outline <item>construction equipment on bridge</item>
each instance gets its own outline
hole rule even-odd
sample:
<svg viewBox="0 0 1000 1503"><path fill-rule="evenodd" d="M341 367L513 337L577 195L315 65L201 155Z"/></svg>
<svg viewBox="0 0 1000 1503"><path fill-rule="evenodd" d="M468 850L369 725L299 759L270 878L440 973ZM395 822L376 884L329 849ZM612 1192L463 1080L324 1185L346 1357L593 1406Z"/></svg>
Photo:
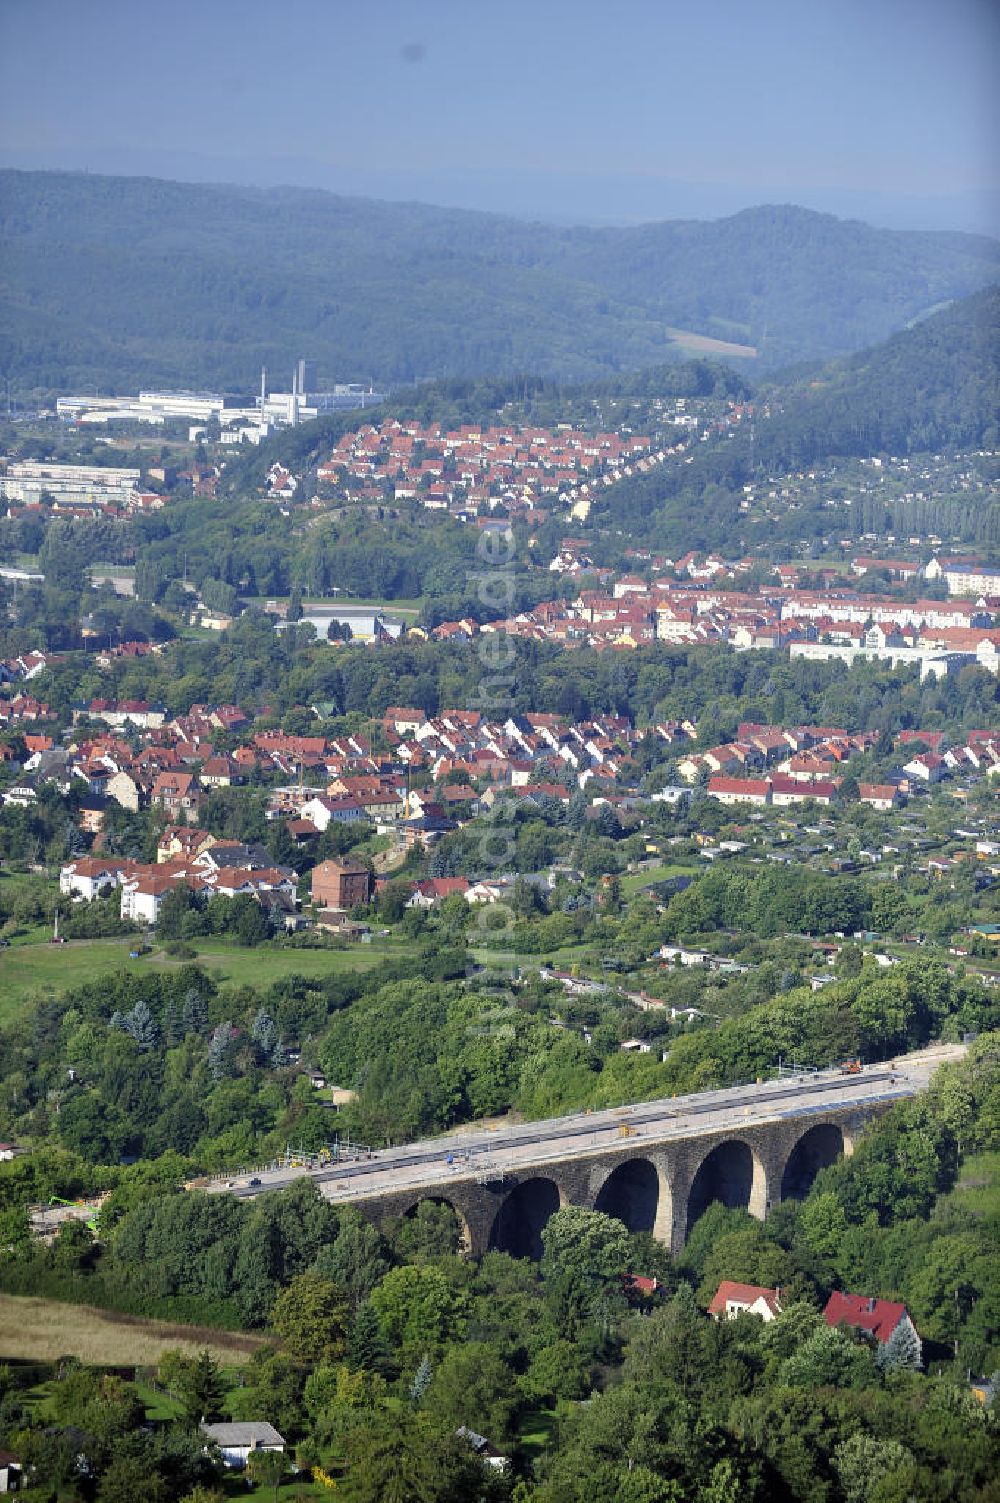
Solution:
<svg viewBox="0 0 1000 1503"><path fill-rule="evenodd" d="M839 1068L841 1075L855 1075L861 1073L862 1068L860 1060L855 1059L842 1062Z"/></svg>
<svg viewBox="0 0 1000 1503"><path fill-rule="evenodd" d="M637 1129L630 1125L625 1123L620 1123L618 1129L618 1136L621 1138L629 1138L637 1135Z"/></svg>
<svg viewBox="0 0 1000 1503"><path fill-rule="evenodd" d="M352 1142L348 1132L342 1141L338 1136L334 1140L329 1149L329 1157L331 1161L336 1162L353 1161L363 1159L371 1159L377 1151L371 1146L356 1142Z"/></svg>
<svg viewBox="0 0 1000 1503"><path fill-rule="evenodd" d="M777 1067L777 1074L779 1079L794 1076L800 1076L817 1073L816 1066L806 1066L797 1064L793 1061L789 1061L779 1056ZM762 1078L758 1076L756 1084L763 1084Z"/></svg>
<svg viewBox="0 0 1000 1503"><path fill-rule="evenodd" d="M483 1187L494 1184L502 1184L506 1177L506 1171L490 1159L480 1160L476 1176L476 1184Z"/></svg>

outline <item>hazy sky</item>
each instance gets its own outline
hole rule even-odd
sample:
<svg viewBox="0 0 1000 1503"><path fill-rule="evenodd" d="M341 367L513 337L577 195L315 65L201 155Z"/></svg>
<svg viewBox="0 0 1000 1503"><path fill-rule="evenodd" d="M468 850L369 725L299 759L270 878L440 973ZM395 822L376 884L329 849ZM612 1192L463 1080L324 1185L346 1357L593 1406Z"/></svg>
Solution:
<svg viewBox="0 0 1000 1503"><path fill-rule="evenodd" d="M620 0L606 5L587 0L269 0L0 0L0 160L9 165L80 168L222 181L290 183L593 223L726 213L759 201L791 201L888 224L1000 229L1000 0Z"/></svg>

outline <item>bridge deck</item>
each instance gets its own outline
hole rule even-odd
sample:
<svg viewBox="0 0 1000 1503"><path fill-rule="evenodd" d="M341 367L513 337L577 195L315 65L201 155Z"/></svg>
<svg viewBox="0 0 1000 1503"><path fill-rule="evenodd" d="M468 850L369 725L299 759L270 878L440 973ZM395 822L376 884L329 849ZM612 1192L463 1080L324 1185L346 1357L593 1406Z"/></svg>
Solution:
<svg viewBox="0 0 1000 1503"><path fill-rule="evenodd" d="M326 1199L337 1202L361 1202L417 1188L440 1194L456 1181L494 1181L554 1162L587 1157L628 1146L638 1153L669 1142L738 1130L822 1112L860 1110L914 1095L926 1087L938 1065L965 1052L961 1046L941 1045L846 1075L837 1070L795 1076L759 1084L713 1091L485 1130L479 1127L374 1153L370 1159L313 1169L280 1167L256 1172L252 1186L246 1177L215 1181L204 1188L245 1198L283 1187L304 1175L317 1183Z"/></svg>

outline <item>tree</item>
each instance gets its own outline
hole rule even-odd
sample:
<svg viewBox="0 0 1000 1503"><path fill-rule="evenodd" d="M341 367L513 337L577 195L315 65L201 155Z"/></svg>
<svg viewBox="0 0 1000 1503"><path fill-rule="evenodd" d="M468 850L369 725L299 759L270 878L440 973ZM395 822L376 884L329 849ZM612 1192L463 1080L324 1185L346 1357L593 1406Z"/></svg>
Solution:
<svg viewBox="0 0 1000 1503"><path fill-rule="evenodd" d="M185 1414L191 1422L196 1424L213 1418L220 1413L224 1389L220 1369L207 1350L203 1350L197 1358L189 1359L184 1367L178 1368L174 1377L175 1388L184 1406Z"/></svg>
<svg viewBox="0 0 1000 1503"><path fill-rule="evenodd" d="M260 1008L255 1016L251 1031L251 1035L258 1063L265 1066L273 1064L280 1049L277 1027L266 1009Z"/></svg>
<svg viewBox="0 0 1000 1503"><path fill-rule="evenodd" d="M141 998L132 1010L124 1016L123 1025L125 1030L135 1041L138 1047L143 1051L155 1048L159 1041L160 1033L159 1027L147 1002Z"/></svg>
<svg viewBox="0 0 1000 1503"><path fill-rule="evenodd" d="M368 1221L345 1221L334 1242L321 1247L313 1264L313 1270L327 1278L344 1290L355 1307L361 1306L388 1270L390 1266L384 1241L378 1231Z"/></svg>
<svg viewBox="0 0 1000 1503"><path fill-rule="evenodd" d="M780 1370L780 1381L790 1387L807 1388L836 1387L873 1387L875 1379L875 1366L873 1356L867 1348L856 1344L839 1330L824 1325L816 1330L798 1350L785 1360Z"/></svg>
<svg viewBox="0 0 1000 1503"><path fill-rule="evenodd" d="M312 1362L341 1355L344 1349L349 1307L345 1295L337 1285L316 1272L307 1272L297 1276L277 1298L272 1313L272 1325L294 1355Z"/></svg>
<svg viewBox="0 0 1000 1503"><path fill-rule="evenodd" d="M208 1069L214 1080L219 1081L233 1074L234 1064L233 1057L232 1022L227 1020L219 1024L213 1032L208 1048Z"/></svg>
<svg viewBox="0 0 1000 1503"><path fill-rule="evenodd" d="M165 940L181 939L187 936L189 915L194 911L195 901L191 890L183 883L178 883L165 894L161 902L157 922L157 930L160 937Z"/></svg>
<svg viewBox="0 0 1000 1503"><path fill-rule="evenodd" d="M183 1005L182 1016L183 1031L185 1035L192 1034L203 1035L208 1025L208 1009L206 1001L197 988L191 987L186 993Z"/></svg>
<svg viewBox="0 0 1000 1503"><path fill-rule="evenodd" d="M462 1303L442 1270L435 1266L405 1266L390 1270L372 1293L370 1303L378 1315L382 1333L390 1343L410 1351L432 1350L456 1333L461 1326Z"/></svg>
<svg viewBox="0 0 1000 1503"><path fill-rule="evenodd" d="M0 1254L6 1259L13 1261L24 1257L32 1251L34 1242L27 1207L23 1205L16 1205L0 1210Z"/></svg>
<svg viewBox="0 0 1000 1503"><path fill-rule="evenodd" d="M847 1219L838 1196L830 1190L811 1194L802 1209L799 1221L802 1234L809 1248L821 1257L835 1259L847 1228Z"/></svg>
<svg viewBox="0 0 1000 1503"><path fill-rule="evenodd" d="M457 1215L449 1204L428 1200L421 1200L415 1210L401 1221L395 1234L394 1244L400 1256L408 1261L446 1256L458 1251L461 1238L461 1229Z"/></svg>
<svg viewBox="0 0 1000 1503"><path fill-rule="evenodd" d="M877 1350L876 1359L879 1367L884 1371L894 1371L899 1369L920 1370L922 1366L922 1343L910 1320L902 1319L892 1332L887 1342Z"/></svg>
<svg viewBox="0 0 1000 1503"><path fill-rule="evenodd" d="M370 1422L351 1430L345 1449L346 1476L342 1485L346 1503L485 1503L495 1495L496 1480L484 1476L484 1468L471 1449L453 1434L441 1430L424 1417L409 1418L400 1423L398 1416L377 1416Z"/></svg>
<svg viewBox="0 0 1000 1503"><path fill-rule="evenodd" d="M865 1503L874 1496L876 1487L893 1473L912 1467L913 1455L897 1441L890 1439L880 1439L859 1431L839 1444L833 1452L833 1467L839 1479L846 1503ZM908 1488L905 1496L912 1496Z"/></svg>
<svg viewBox="0 0 1000 1503"><path fill-rule="evenodd" d="M246 1372L247 1386L231 1399L234 1417L238 1419L254 1419L265 1413L278 1430L287 1437L299 1433L302 1427L305 1372L301 1361L290 1354L265 1347L255 1352Z"/></svg>
<svg viewBox="0 0 1000 1503"><path fill-rule="evenodd" d="M424 1399L424 1406L428 1413L450 1429L464 1425L499 1442L508 1436L517 1404L516 1389L511 1369L491 1347L483 1342L472 1341L449 1348L433 1376Z"/></svg>
<svg viewBox="0 0 1000 1503"><path fill-rule="evenodd" d="M415 1405L419 1405L431 1381L433 1374L433 1369L429 1357L425 1354L421 1360L409 1388L409 1395L411 1402Z"/></svg>
<svg viewBox="0 0 1000 1503"><path fill-rule="evenodd" d="M63 1222L49 1250L49 1255L54 1266L69 1271L77 1271L87 1264L94 1252L94 1235L89 1226L77 1219L71 1218Z"/></svg>
<svg viewBox="0 0 1000 1503"><path fill-rule="evenodd" d="M558 1399L576 1400L586 1396L590 1383L590 1368L576 1343L563 1339L559 1339L537 1351L532 1358L527 1372L519 1381L522 1390L528 1398L534 1402L547 1405Z"/></svg>
<svg viewBox="0 0 1000 1503"><path fill-rule="evenodd" d="M251 1451L247 1459L246 1473L255 1486L271 1487L273 1497L276 1503L280 1483L287 1470L287 1462L282 1452L258 1448Z"/></svg>
<svg viewBox="0 0 1000 1503"><path fill-rule="evenodd" d="M381 1331L381 1323L377 1312L370 1303L366 1302L359 1307L351 1327L347 1353L349 1361L353 1367L371 1371L377 1370L385 1359L387 1347Z"/></svg>
<svg viewBox="0 0 1000 1503"><path fill-rule="evenodd" d="M769 1288L787 1287L794 1271L790 1256L768 1236L760 1223L748 1217L746 1224L716 1238L702 1266L702 1280L699 1290L699 1299L707 1306L723 1278Z"/></svg>
<svg viewBox="0 0 1000 1503"><path fill-rule="evenodd" d="M254 897L248 894L239 894L230 900L230 908L228 928L235 936L239 944L246 947L253 947L268 939L268 926L261 907Z"/></svg>
<svg viewBox="0 0 1000 1503"><path fill-rule="evenodd" d="M402 880L395 880L387 883L378 895L378 908L379 916L385 923L392 924L399 922L404 915L411 893L410 883Z"/></svg>
<svg viewBox="0 0 1000 1503"><path fill-rule="evenodd" d="M72 1095L59 1112L59 1134L66 1145L91 1162L108 1164L117 1162L130 1140L130 1127L125 1114L115 1105L104 1100L96 1090L88 1090Z"/></svg>
<svg viewBox="0 0 1000 1503"><path fill-rule="evenodd" d="M114 1456L103 1473L97 1495L98 1503L132 1503L140 1497L150 1503L165 1503L169 1495L164 1481L155 1471L151 1472L147 1459L135 1456Z"/></svg>
<svg viewBox="0 0 1000 1503"><path fill-rule="evenodd" d="M628 1271L631 1255L628 1231L622 1222L601 1212L588 1210L580 1207L566 1207L555 1212L542 1231L542 1272L547 1277L560 1272L588 1280L614 1279Z"/></svg>

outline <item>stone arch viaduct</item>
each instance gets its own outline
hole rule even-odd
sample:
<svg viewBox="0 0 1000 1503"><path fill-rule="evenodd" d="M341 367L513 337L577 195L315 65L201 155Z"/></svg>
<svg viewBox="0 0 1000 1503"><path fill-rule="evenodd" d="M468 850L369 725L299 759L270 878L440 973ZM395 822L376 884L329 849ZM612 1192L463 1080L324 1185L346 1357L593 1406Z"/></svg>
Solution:
<svg viewBox="0 0 1000 1503"><path fill-rule="evenodd" d="M479 1129L463 1138L438 1139L379 1154L366 1163L345 1164L315 1175L325 1198L354 1206L380 1227L414 1212L421 1201L444 1202L453 1208L462 1227L466 1251L475 1257L494 1247L521 1256L539 1256L541 1232L549 1216L559 1207L580 1206L613 1214L634 1231L646 1230L678 1253L698 1216L715 1200L762 1218L780 1201L805 1195L820 1169L852 1151L862 1127L893 1104L924 1089L939 1064L964 1052L960 1046L939 1046L850 1074L831 1071L496 1130L493 1137Z"/></svg>
<svg viewBox="0 0 1000 1503"><path fill-rule="evenodd" d="M644 1141L639 1137L623 1140L619 1147L559 1158L548 1158L513 1169L457 1169L447 1182L351 1195L351 1203L380 1227L413 1212L422 1201L445 1203L454 1210L462 1227L465 1250L475 1257L494 1247L519 1256L540 1256L540 1234L551 1213L564 1206L580 1206L614 1215L634 1231L647 1231L678 1253L692 1225L712 1201L746 1209L761 1220L781 1200L804 1195L821 1168L851 1151L865 1116L874 1116L874 1106L861 1114L855 1109L834 1110L798 1120L732 1127L671 1142Z"/></svg>

